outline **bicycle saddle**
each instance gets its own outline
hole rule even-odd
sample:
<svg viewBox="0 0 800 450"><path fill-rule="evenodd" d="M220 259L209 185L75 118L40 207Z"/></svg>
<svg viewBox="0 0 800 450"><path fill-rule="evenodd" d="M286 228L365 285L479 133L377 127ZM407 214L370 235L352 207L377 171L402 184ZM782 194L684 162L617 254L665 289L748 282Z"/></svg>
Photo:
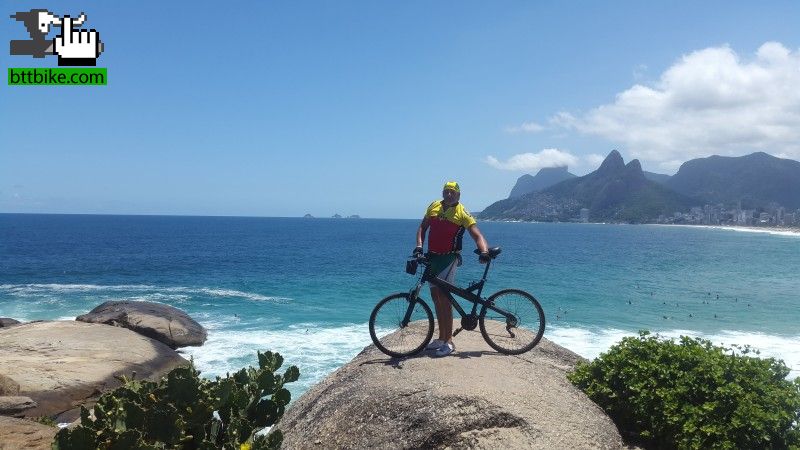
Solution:
<svg viewBox="0 0 800 450"><path fill-rule="evenodd" d="M488 249L488 253L489 257L493 259L497 257L502 251L501 247L494 247ZM475 249L474 253L480 255L481 253L479 249Z"/></svg>

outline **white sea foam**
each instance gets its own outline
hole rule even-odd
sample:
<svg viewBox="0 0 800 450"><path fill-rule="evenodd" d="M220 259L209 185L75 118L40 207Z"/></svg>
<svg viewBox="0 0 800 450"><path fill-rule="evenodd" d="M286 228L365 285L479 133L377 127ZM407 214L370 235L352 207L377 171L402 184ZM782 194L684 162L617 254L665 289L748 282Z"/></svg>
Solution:
<svg viewBox="0 0 800 450"><path fill-rule="evenodd" d="M771 357L782 360L790 370L789 378L800 377L800 346L796 344L800 341L800 336L780 336L757 333L737 331L722 331L715 333L703 333L691 330L671 330L658 333L667 338L676 338L682 335L706 339L717 345L723 345L727 347L734 345L742 346L747 345L760 352L760 357ZM636 336L635 332L613 329L567 328L553 327L546 332L546 337L552 341L569 349L589 359L595 358L626 336Z"/></svg>
<svg viewBox="0 0 800 450"><path fill-rule="evenodd" d="M290 388L296 392L304 391L353 358L366 346L371 343L366 324L354 324L337 327L322 327L316 324L296 324L283 329L242 331L213 331L213 324L200 321L210 329L208 339L202 347L196 348L187 347L181 350L193 358L196 365L206 376L223 376L228 372L232 373L248 365L256 365L256 352L270 350L280 353L285 359L284 368L293 365L299 366L302 378Z"/></svg>
<svg viewBox="0 0 800 450"><path fill-rule="evenodd" d="M763 228L739 227L711 226L708 228L741 232L758 233L763 233L775 235L796 237L800 237L800 230L777 229Z"/></svg>
<svg viewBox="0 0 800 450"><path fill-rule="evenodd" d="M284 297L269 296L229 289L214 288L172 287L166 287L150 285L105 285L83 284L2 284L0 288L0 292L4 291L9 294L17 297L34 296L43 296L65 294L110 292L119 293L142 293L145 297L132 296L132 299L142 299L159 301L159 297L163 300L187 300L189 296L199 294L214 297L242 298L254 301L271 301L281 303L291 301L291 299Z"/></svg>
<svg viewBox="0 0 800 450"><path fill-rule="evenodd" d="M200 320L209 330L209 339L202 347L181 349L185 354L193 358L197 367L207 376L223 375L249 365L256 365L256 351L278 351L285 359L284 368L294 364L299 367L302 375L299 381L290 386L295 396L305 391L335 370L348 362L364 348L371 343L366 324L353 324L336 327L324 327L311 323L296 324L283 329L236 331L224 331L208 318ZM791 370L789 378L800 377L800 349L796 344L800 336L784 337L764 334L730 331L708 334L687 330L672 330L658 334L667 337L685 335L707 339L718 345L749 345L760 352L760 356L782 359ZM590 359L595 358L626 336L636 336L635 332L617 329L569 328L554 327L547 330L547 338Z"/></svg>

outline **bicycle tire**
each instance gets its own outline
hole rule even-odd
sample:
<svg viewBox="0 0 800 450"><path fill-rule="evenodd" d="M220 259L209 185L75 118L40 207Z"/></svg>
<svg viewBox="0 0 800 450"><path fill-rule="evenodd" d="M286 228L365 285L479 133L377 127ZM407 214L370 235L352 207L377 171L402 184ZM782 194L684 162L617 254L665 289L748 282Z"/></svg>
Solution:
<svg viewBox="0 0 800 450"><path fill-rule="evenodd" d="M379 350L392 357L399 358L410 356L418 353L425 349L432 337L434 329L433 315L429 306L421 299L414 300L414 308L412 312L411 322L404 328L401 323L408 308L409 293L397 293L380 300L371 313L369 321L369 330L372 341Z"/></svg>
<svg viewBox="0 0 800 450"><path fill-rule="evenodd" d="M479 324L481 333L486 342L494 349L502 354L516 355L524 353L535 347L542 338L545 328L545 316L541 306L534 296L524 291L516 289L504 289L493 294L487 300L490 304L513 314L517 322L512 327L514 335L509 328L509 321L499 313L491 314L491 310L486 306L482 307L479 316Z"/></svg>

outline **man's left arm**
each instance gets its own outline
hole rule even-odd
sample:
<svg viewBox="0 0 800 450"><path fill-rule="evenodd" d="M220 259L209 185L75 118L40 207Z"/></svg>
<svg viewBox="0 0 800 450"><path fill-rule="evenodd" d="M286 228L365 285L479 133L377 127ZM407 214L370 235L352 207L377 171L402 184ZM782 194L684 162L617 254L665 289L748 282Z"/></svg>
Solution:
<svg viewBox="0 0 800 450"><path fill-rule="evenodd" d="M488 253L488 244L477 225L473 225L468 228L469 233L475 242L478 249L481 253Z"/></svg>

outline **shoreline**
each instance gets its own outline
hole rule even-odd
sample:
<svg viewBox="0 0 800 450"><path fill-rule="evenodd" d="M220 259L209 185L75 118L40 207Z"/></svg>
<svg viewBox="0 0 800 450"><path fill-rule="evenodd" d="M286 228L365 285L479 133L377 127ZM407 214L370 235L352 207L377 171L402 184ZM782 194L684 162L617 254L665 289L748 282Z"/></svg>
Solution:
<svg viewBox="0 0 800 450"><path fill-rule="evenodd" d="M645 224L650 225L669 227L698 228L711 229L752 233L757 233L777 235L781 236L800 237L800 229L796 228L776 228L756 227L742 226L720 225L701 225L679 224Z"/></svg>
<svg viewBox="0 0 800 450"><path fill-rule="evenodd" d="M515 220L482 219L479 221L495 223L518 223L541 224L565 224L588 225L638 225L649 226L672 227L712 229L753 233L760 233L784 236L800 237L800 227L760 227L744 226L722 225L705 225L683 224L645 223L638 224L605 222L551 222L537 221Z"/></svg>

